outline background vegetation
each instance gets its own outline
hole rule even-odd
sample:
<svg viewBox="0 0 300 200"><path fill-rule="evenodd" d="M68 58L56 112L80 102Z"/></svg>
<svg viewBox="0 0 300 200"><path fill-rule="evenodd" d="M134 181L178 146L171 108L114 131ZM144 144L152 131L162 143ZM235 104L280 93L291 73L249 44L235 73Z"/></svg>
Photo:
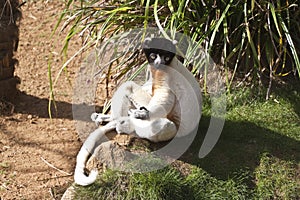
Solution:
<svg viewBox="0 0 300 200"><path fill-rule="evenodd" d="M59 20L58 25L63 23L63 29L68 28L68 34L65 40L63 51L66 55L69 42L75 36L82 36L83 46L78 53L95 47L103 41L125 31L136 28L158 27L163 33L167 28L171 33L180 32L186 34L212 56L215 61L220 67L226 79L228 109L226 115L226 122L219 142L212 152L206 157L200 160L196 157L198 150L209 123L210 113L209 100L205 99L204 112L200 125L199 136L195 143L181 159L191 165L189 174L182 174L179 170L172 167L160 171L143 174L126 174L109 170L103 174L95 185L87 188L77 188L78 198L89 199L102 199L106 198L125 199L258 199L299 199L299 159L300 106L299 79L300 65L299 61L300 31L299 23L300 19L299 3L295 0L263 1L248 0L238 1L229 0L217 1L212 0L192 1L185 0L177 1L144 0L102 1L80 1L68 0L64 11ZM133 67L142 64L133 59L129 66ZM109 81L111 76L104 76ZM67 67L67 61L63 68Z"/></svg>
<svg viewBox="0 0 300 200"><path fill-rule="evenodd" d="M69 27L69 32L65 39L64 52L67 53L68 43L73 37L80 35L83 39L84 44L83 51L102 42L106 38L110 38L119 33L136 28L158 27L163 33L166 28L172 33L179 32L187 35L204 48L221 67L227 79L227 89L229 90L238 85L267 86L266 97L269 98L273 81L285 77L289 79L299 78L300 64L299 60L300 32L299 22L300 18L299 2L295 0L286 0L274 1L270 0L262 1L247 0L241 1L226 0L222 1L207 0L203 1L192 1L186 0L176 1L172 0L166 1L155 0L109 1L79 1L69 0L66 4L66 8L61 17L58 24L64 22L64 28Z"/></svg>

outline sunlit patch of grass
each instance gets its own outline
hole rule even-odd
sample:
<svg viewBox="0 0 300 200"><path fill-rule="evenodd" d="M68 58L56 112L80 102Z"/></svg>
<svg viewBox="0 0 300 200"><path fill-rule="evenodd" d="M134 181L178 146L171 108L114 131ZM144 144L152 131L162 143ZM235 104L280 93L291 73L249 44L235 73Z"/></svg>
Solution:
<svg viewBox="0 0 300 200"><path fill-rule="evenodd" d="M272 94L270 99L267 101L263 100L260 95L254 96L250 91L250 89L245 89L232 95L234 97L228 97L230 98L228 102L231 108L227 114L227 119L235 121L248 121L253 123L257 125L258 127L265 128L283 135L288 136L297 140L300 140L300 118L299 114L300 102L300 94L296 91L300 88L296 86L293 90L287 90L284 88L276 93ZM293 100L287 98L286 95L290 95ZM240 94L242 98L237 98ZM243 95L239 93L246 93Z"/></svg>
<svg viewBox="0 0 300 200"><path fill-rule="evenodd" d="M181 177L179 172L171 168L165 168L160 170L146 173L125 173L117 171L108 170L101 174L97 182L89 187L77 187L76 194L77 198L82 199L149 199L153 200L166 199L182 199L185 194L183 185L183 181Z"/></svg>
<svg viewBox="0 0 300 200"><path fill-rule="evenodd" d="M256 189L256 196L262 199L295 199L299 198L300 194L300 189L299 180L297 180L297 166L293 162L284 161L273 156L267 153L261 155L259 166L255 169L255 179L257 188Z"/></svg>
<svg viewBox="0 0 300 200"><path fill-rule="evenodd" d="M234 200L235 199L247 199L251 195L251 191L245 183L244 179L248 176L247 172L242 173L238 175L233 178L230 178L226 180L220 180L214 177L202 169L200 168L194 168L192 172L187 176L186 181L192 192L194 199L230 199Z"/></svg>
<svg viewBox="0 0 300 200"><path fill-rule="evenodd" d="M150 199L156 200L173 199L177 200L186 199L196 199L194 200L203 199L221 199L225 198L232 199L246 199L250 194L246 184L242 183L245 175L226 180L225 181L216 179L200 168L195 167L189 175L185 177L181 175L179 171L175 170L174 168L166 167L166 168L156 171L145 173L138 173L134 174L130 173L125 173L109 170L102 174L97 182L91 186L83 188L78 186L76 194L78 199L130 199L134 200L139 199Z"/></svg>

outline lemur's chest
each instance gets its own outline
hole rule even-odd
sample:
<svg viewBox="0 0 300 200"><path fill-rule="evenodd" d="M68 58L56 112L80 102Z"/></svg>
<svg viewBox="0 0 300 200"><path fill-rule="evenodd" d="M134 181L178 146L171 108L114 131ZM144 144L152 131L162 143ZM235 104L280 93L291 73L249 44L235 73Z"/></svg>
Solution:
<svg viewBox="0 0 300 200"><path fill-rule="evenodd" d="M168 68L167 67L163 70L158 70L154 68L151 69L152 77L152 96L155 96L156 101L158 102L162 105L168 105L173 104L173 108L172 109L168 115L167 118L174 122L177 126L178 125L180 118L180 109L179 100L181 97L179 90L181 90L180 87L177 82L181 82L177 79L181 77L176 77L176 73L172 73L175 71ZM174 96L175 94L175 98L174 100Z"/></svg>
<svg viewBox="0 0 300 200"><path fill-rule="evenodd" d="M151 68L152 78L152 95L156 93L159 89L160 92L162 89L166 89L170 88L170 82L169 84L170 79L169 75L166 71L160 70L154 69L156 68Z"/></svg>

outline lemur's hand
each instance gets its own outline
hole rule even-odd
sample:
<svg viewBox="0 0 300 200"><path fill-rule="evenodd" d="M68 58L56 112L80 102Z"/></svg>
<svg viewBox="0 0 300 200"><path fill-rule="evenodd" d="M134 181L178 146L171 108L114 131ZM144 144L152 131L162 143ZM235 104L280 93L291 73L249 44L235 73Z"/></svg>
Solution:
<svg viewBox="0 0 300 200"><path fill-rule="evenodd" d="M145 107L141 107L138 109L133 109L129 110L129 115L135 117L133 118L142 119L149 119L149 112Z"/></svg>
<svg viewBox="0 0 300 200"><path fill-rule="evenodd" d="M104 122L109 122L111 117L109 116L111 115L107 115L99 113L92 113L91 117L92 121L93 121L97 124L95 125L98 126Z"/></svg>

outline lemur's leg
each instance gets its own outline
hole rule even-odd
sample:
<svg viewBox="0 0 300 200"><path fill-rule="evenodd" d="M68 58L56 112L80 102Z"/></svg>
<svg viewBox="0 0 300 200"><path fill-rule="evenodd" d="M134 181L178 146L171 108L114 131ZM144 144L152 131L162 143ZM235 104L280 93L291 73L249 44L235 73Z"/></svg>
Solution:
<svg viewBox="0 0 300 200"><path fill-rule="evenodd" d="M111 105L111 115L109 115L98 113L93 113L91 116L92 120L97 123L106 122L107 122L111 121L120 117L128 116L128 111L133 108L138 108L145 105L149 102L151 97L147 92L143 91L141 86L138 85L132 81L129 81L124 83L117 89L112 98Z"/></svg>
<svg viewBox="0 0 300 200"><path fill-rule="evenodd" d="M176 97L172 90L166 87L162 87L155 90L156 92L151 98L148 104L142 110L141 108L135 109L130 110L130 115L134 116L135 118L144 119L151 119L166 118L168 114L172 111L176 102Z"/></svg>
<svg viewBox="0 0 300 200"><path fill-rule="evenodd" d="M139 137L148 139L149 140L155 142L160 142L169 140L175 137L177 130L175 123L166 118L160 118L152 120L145 120L133 118L131 117L132 122L134 126L135 132Z"/></svg>
<svg viewBox="0 0 300 200"><path fill-rule="evenodd" d="M92 113L91 117L92 121L93 121L95 122L97 126L103 122L107 122L111 121L111 116L106 114L98 113L94 112L96 113Z"/></svg>
<svg viewBox="0 0 300 200"><path fill-rule="evenodd" d="M132 101L139 100L140 105L136 106L135 105L136 109L129 110L129 117L123 119L118 121L116 128L117 132L130 133L134 131L138 136L142 138L146 138L154 142L165 141L169 140L175 136L177 132L177 128L174 122L166 118L168 114L173 109L176 98L173 92L166 88L160 88L157 94L152 97L145 91L142 92L148 94L139 94L137 90L132 96ZM144 99L138 99L142 97Z"/></svg>
<svg viewBox="0 0 300 200"><path fill-rule="evenodd" d="M128 82L123 83L117 90L113 96L111 103L111 107L112 117L113 119L117 119L121 117L127 117L128 115L128 111L131 109L137 108L141 106L147 105L150 100L151 96L144 91L143 91L141 86L132 81L128 81Z"/></svg>

